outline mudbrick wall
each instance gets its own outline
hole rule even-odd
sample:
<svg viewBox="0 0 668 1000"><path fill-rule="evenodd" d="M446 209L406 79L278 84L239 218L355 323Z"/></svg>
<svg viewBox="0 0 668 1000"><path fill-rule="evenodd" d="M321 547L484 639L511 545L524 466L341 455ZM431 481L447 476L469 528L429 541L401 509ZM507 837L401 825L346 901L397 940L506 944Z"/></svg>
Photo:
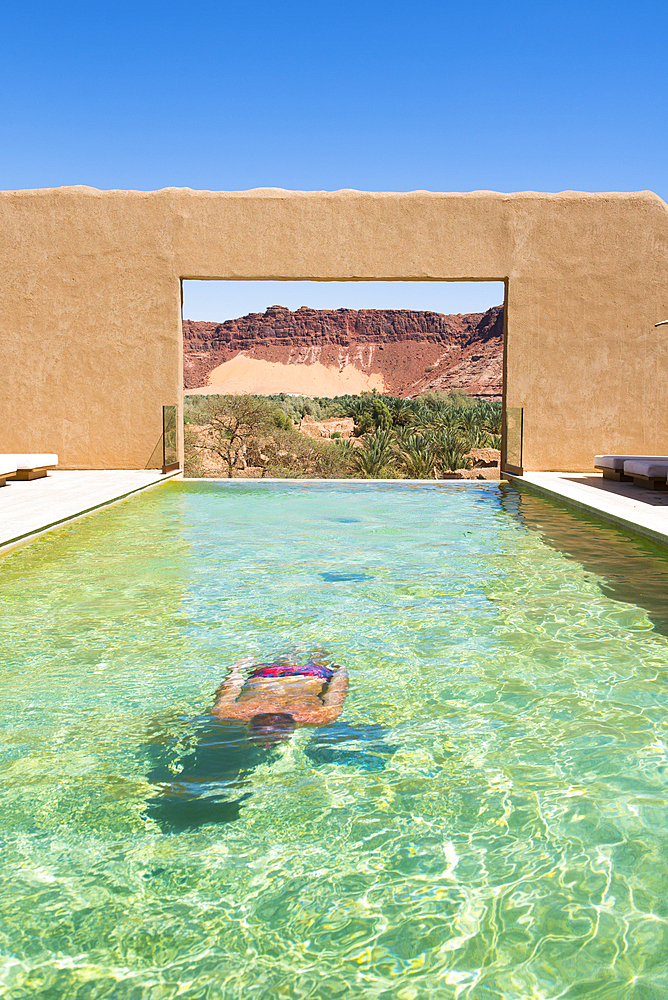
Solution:
<svg viewBox="0 0 668 1000"><path fill-rule="evenodd" d="M240 352L257 359L288 364L311 364L317 362L341 369L349 364L367 372L381 374L387 391L395 395L410 396L429 390L463 389L470 394L489 398L500 397L502 390L503 334L503 306L496 306L483 313L463 315L447 315L426 311L396 310L319 310L303 307L293 311L281 306L272 306L266 311L219 323L184 320L184 388L191 389L206 386L211 371Z"/></svg>
<svg viewBox="0 0 668 1000"><path fill-rule="evenodd" d="M523 409L523 465L526 470L579 471L592 469L595 454L663 454L668 406L668 338L659 323L668 317L668 205L653 193L521 192L293 192L273 188L241 192L215 192L173 188L151 192L67 188L0 192L0 452L58 452L60 468L139 469L161 464L163 405L183 406L182 280L381 281L497 281L505 283L504 393L507 407ZM429 340L384 341L382 350L372 342L314 346L312 350L366 352L366 363L389 353L401 389L405 354L424 363L423 377L440 377Z"/></svg>

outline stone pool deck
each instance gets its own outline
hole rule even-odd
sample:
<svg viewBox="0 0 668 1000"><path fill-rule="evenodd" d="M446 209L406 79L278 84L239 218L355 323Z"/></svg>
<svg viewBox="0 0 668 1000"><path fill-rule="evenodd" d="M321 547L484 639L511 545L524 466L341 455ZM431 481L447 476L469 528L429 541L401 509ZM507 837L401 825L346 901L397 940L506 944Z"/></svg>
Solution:
<svg viewBox="0 0 668 1000"><path fill-rule="evenodd" d="M527 472L521 477L503 473L503 478L514 483L519 487L557 499L645 536L668 547L668 491L655 491L636 486L632 483L619 483L606 479L600 474L585 472L578 473Z"/></svg>
<svg viewBox="0 0 668 1000"><path fill-rule="evenodd" d="M10 481L0 491L0 553L17 544L24 543L61 524L74 520L141 491L182 475L179 471L163 476L159 470L56 471L50 472L47 477L29 482Z"/></svg>

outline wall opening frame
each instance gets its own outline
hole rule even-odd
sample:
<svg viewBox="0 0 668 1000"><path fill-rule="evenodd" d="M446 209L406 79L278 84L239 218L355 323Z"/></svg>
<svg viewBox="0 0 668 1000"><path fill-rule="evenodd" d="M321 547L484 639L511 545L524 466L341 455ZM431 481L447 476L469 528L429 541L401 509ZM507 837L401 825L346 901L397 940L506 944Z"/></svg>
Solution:
<svg viewBox="0 0 668 1000"><path fill-rule="evenodd" d="M501 472L506 472L522 475L522 469L507 461L506 427L507 391L507 361L509 318L508 314L509 280L507 276L493 276L482 278L433 278L429 279L408 277L371 277L359 278L331 277L327 278L311 275L303 275L297 279L290 277L244 277L246 278L193 275L184 275L179 279L181 312L181 322L188 317L183 316L184 300L184 281L229 282L279 282L288 284L297 282L361 284L368 282L389 284L393 283L426 282L437 284L503 284L503 353L501 401L502 407L501 457L500 466ZM183 334L181 340L182 362L183 368Z"/></svg>

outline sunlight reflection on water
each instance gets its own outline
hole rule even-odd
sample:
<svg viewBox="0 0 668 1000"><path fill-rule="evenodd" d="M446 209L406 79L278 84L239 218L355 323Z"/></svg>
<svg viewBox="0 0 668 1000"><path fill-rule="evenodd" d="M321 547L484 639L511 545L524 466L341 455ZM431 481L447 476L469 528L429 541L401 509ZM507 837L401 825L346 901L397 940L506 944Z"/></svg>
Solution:
<svg viewBox="0 0 668 1000"><path fill-rule="evenodd" d="M667 806L668 559L652 546L504 486L172 484L52 533L2 559L2 683L0 837L1 980L9 997L260 998L438 998L668 998ZM211 766L201 758L206 709L226 667L237 658L322 648L349 668L351 686L337 737L318 746L306 729L276 751L232 764L225 795L240 801L235 817L168 832L149 807L167 767L191 769L191 781L206 787Z"/></svg>

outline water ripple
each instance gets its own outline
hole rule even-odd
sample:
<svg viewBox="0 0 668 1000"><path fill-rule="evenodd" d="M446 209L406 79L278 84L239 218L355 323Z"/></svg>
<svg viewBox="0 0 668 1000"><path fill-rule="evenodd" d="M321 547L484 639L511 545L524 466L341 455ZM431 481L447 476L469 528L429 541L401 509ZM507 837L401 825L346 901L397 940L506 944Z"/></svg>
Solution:
<svg viewBox="0 0 668 1000"><path fill-rule="evenodd" d="M247 484L173 484L53 533L3 558L0 597L2 658L0 832L1 987L11 1000L27 998L291 998L371 997L375 1000L558 1000L665 1000L668 996L668 639L668 562L653 546L503 487ZM307 731L239 776L244 796L236 821L165 833L145 808L155 791L148 757L156 747L182 761L197 748L206 707L226 665L241 656L323 648L350 669L351 689L344 711L345 739L315 754Z"/></svg>

